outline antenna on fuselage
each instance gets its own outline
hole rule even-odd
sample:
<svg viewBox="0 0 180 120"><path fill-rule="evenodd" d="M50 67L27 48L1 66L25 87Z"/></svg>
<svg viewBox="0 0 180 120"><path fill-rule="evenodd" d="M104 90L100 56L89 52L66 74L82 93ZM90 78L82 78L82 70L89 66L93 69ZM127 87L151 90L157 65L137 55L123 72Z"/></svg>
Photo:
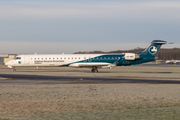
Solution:
<svg viewBox="0 0 180 120"><path fill-rule="evenodd" d="M37 53L33 54L36 55L37 55Z"/></svg>
<svg viewBox="0 0 180 120"><path fill-rule="evenodd" d="M64 53L65 52L61 53L64 54Z"/></svg>

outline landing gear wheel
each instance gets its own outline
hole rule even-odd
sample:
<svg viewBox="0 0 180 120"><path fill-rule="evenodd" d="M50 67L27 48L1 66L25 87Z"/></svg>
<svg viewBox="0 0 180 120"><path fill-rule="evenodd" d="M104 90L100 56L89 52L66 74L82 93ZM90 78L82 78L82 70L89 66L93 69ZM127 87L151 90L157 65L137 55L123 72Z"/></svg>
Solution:
<svg viewBox="0 0 180 120"><path fill-rule="evenodd" d="M94 70L95 73L99 73L98 72L97 68L96 70Z"/></svg>
<svg viewBox="0 0 180 120"><path fill-rule="evenodd" d="M15 67L13 67L13 72L16 72L17 71Z"/></svg>
<svg viewBox="0 0 180 120"><path fill-rule="evenodd" d="M97 73L98 72L97 67L93 67L91 71L93 73Z"/></svg>

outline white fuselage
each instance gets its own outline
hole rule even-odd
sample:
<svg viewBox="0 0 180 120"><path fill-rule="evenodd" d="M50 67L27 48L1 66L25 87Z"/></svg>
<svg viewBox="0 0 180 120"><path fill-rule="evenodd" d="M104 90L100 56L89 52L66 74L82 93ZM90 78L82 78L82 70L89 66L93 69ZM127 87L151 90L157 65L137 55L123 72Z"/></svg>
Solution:
<svg viewBox="0 0 180 120"><path fill-rule="evenodd" d="M14 59L7 62L6 65L8 65L8 67L28 66L37 66L35 67L44 66L61 66L71 64L68 66L75 67L86 67L95 65L100 66L107 66L111 63L101 62L97 62L99 63L93 62L95 63L90 63L91 60L95 57L103 55L104 54L48 54L42 55L44 54L41 54L37 55L20 55L18 56ZM80 63L76 63L80 61L84 61Z"/></svg>

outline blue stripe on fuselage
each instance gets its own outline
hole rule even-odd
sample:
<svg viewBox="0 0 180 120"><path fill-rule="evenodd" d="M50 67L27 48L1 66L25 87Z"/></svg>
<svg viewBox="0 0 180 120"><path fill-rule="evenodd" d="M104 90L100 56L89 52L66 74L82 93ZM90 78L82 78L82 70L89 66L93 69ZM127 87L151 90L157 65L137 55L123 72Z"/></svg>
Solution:
<svg viewBox="0 0 180 120"><path fill-rule="evenodd" d="M155 57L140 56L142 57L142 58L138 60L132 60L134 61L126 60L124 58L124 54L105 54L107 55L102 55L95 57L93 57L89 59L79 61L70 63L69 64L63 65L61 66L69 66L70 64L79 63L96 63L94 62L99 63L97 62L101 63L104 62L102 63L106 63L115 64L117 66L121 66L136 65L141 64L146 62L153 61Z"/></svg>

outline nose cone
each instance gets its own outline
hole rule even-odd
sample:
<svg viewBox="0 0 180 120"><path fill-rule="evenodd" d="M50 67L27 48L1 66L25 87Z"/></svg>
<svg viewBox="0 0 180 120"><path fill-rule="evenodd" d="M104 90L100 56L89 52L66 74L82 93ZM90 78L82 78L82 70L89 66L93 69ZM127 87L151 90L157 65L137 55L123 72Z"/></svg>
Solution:
<svg viewBox="0 0 180 120"><path fill-rule="evenodd" d="M11 68L13 64L13 61L11 60L7 62L4 64Z"/></svg>
<svg viewBox="0 0 180 120"><path fill-rule="evenodd" d="M9 65L9 61L5 63L5 65Z"/></svg>

